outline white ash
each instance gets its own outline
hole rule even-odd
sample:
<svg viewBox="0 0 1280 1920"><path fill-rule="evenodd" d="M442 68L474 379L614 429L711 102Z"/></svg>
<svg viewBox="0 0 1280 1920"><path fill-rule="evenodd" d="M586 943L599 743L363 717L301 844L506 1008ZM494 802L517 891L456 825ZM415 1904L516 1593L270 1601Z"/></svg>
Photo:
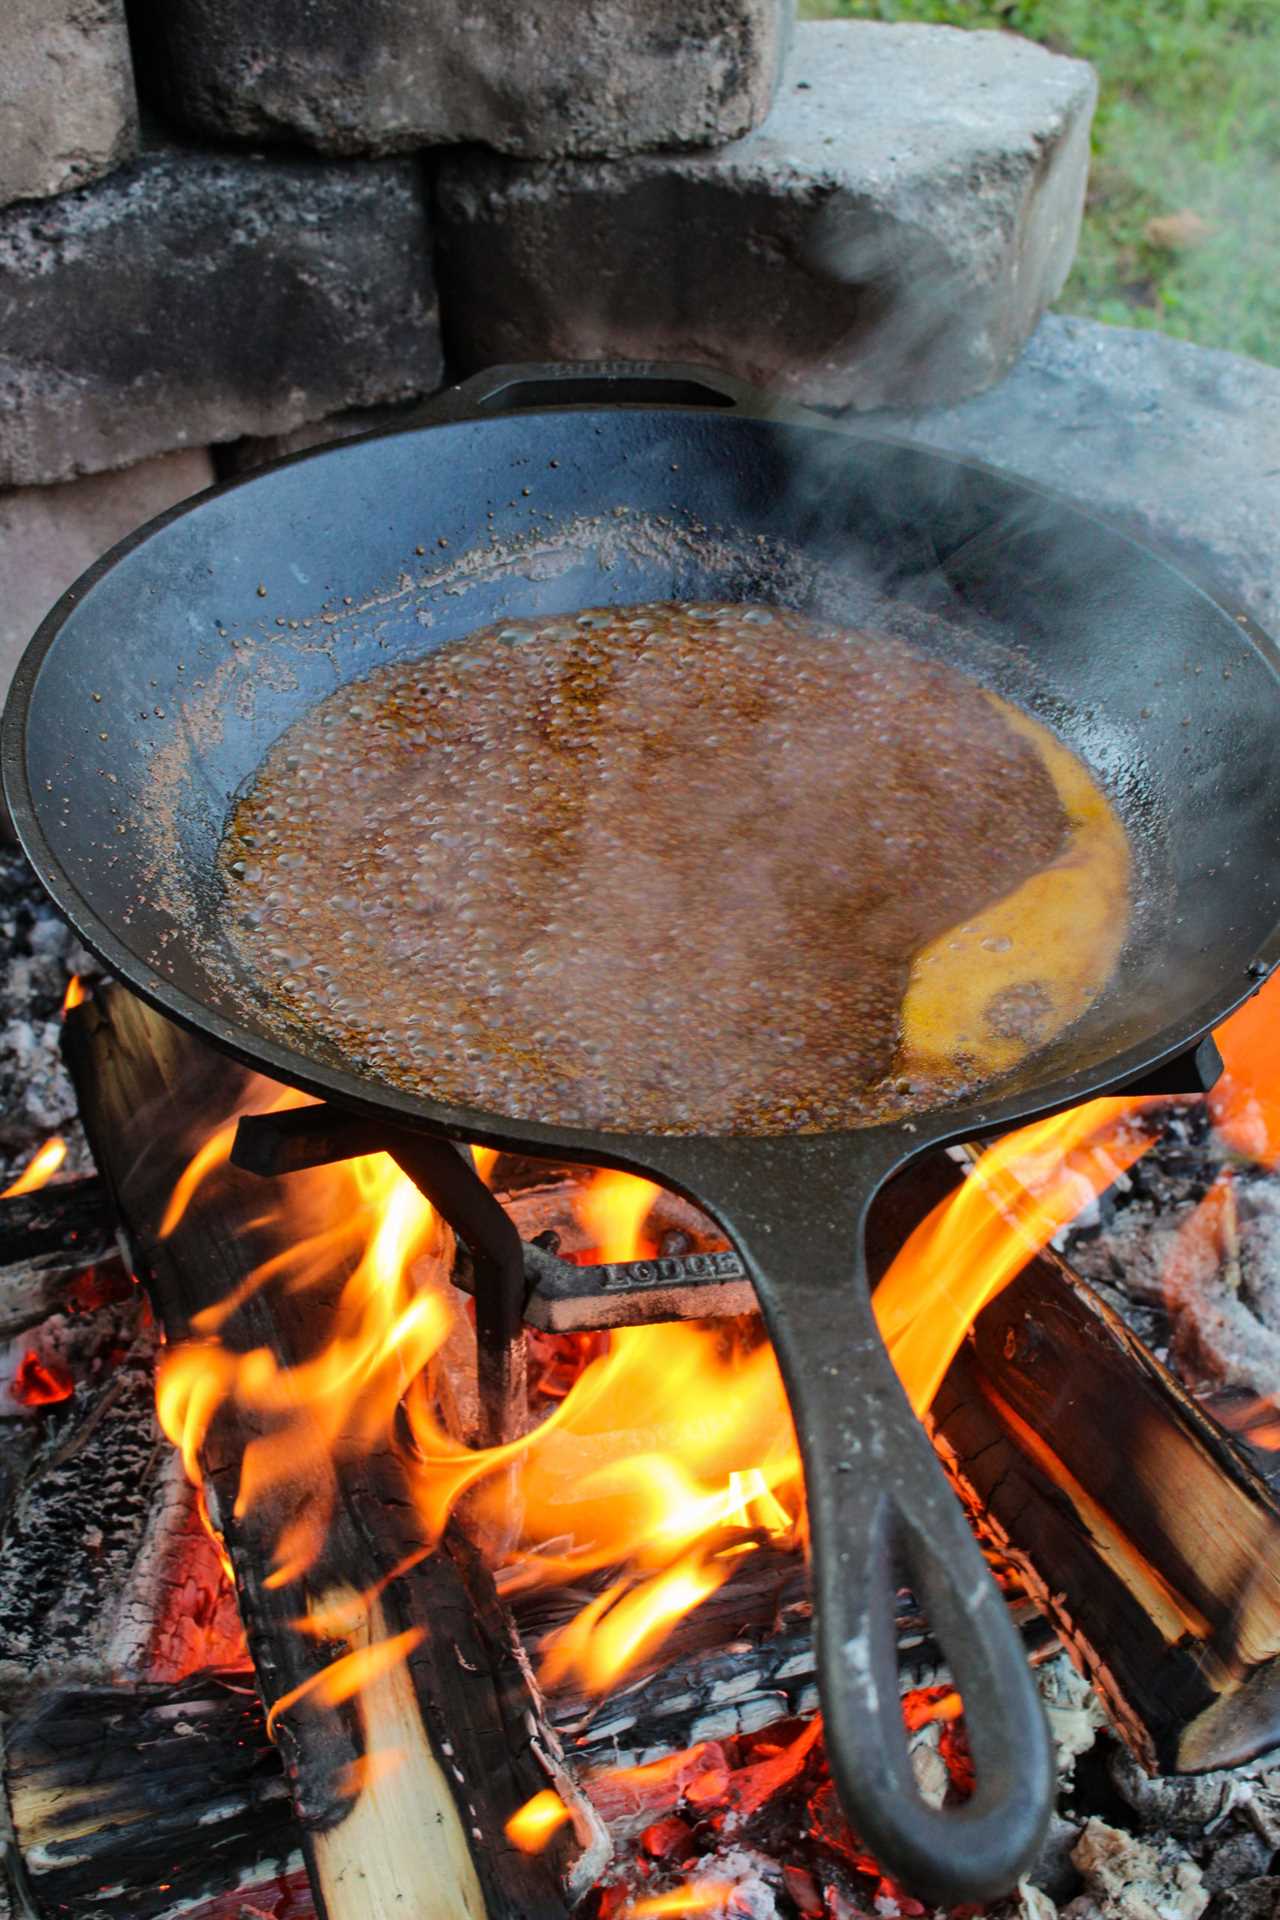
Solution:
<svg viewBox="0 0 1280 1920"><path fill-rule="evenodd" d="M1243 1822L1274 1852L1280 1845L1280 1753L1273 1751L1239 1767L1186 1776L1149 1777L1127 1751L1117 1747L1111 1756L1110 1773L1114 1785L1137 1816L1143 1831L1157 1830L1185 1838L1209 1838L1230 1818L1237 1827Z"/></svg>
<svg viewBox="0 0 1280 1920"><path fill-rule="evenodd" d="M95 965L46 898L20 853L0 848L0 1185L6 1184L51 1133L60 1133L68 1143L67 1174L91 1170L91 1162L76 1113L75 1097L60 1057L60 1009L71 975L92 970Z"/></svg>
<svg viewBox="0 0 1280 1920"><path fill-rule="evenodd" d="M1058 1653L1037 1670L1037 1683L1046 1711L1055 1747L1060 1791L1073 1785L1076 1761L1093 1748L1099 1734L1108 1724L1098 1696L1091 1684L1080 1674L1065 1653Z"/></svg>
<svg viewBox="0 0 1280 1920"><path fill-rule="evenodd" d="M1100 1210L1101 1226L1077 1220L1067 1235L1067 1255L1076 1271L1089 1281L1193 1391L1228 1388L1261 1396L1280 1395L1280 1174L1234 1160L1209 1131L1203 1109L1191 1105L1173 1110L1159 1141L1131 1170L1127 1191L1107 1194Z"/></svg>
<svg viewBox="0 0 1280 1920"><path fill-rule="evenodd" d="M1200 1870L1184 1847L1171 1836L1154 1842L1138 1838L1095 1817L1088 1821L1071 1857L1084 1878L1084 1893L1063 1908L1064 1920L1093 1920L1096 1914L1105 1914L1109 1920L1198 1920L1210 1901Z"/></svg>

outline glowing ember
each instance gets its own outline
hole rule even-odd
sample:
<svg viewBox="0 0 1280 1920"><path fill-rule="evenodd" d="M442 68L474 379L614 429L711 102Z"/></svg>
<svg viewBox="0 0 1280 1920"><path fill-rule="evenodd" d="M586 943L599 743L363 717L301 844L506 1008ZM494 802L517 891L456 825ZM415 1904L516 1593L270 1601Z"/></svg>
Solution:
<svg viewBox="0 0 1280 1920"><path fill-rule="evenodd" d="M540 1852L559 1828L572 1818L569 1811L555 1790L546 1789L533 1796L507 1822L504 1830L508 1838L522 1851L530 1853Z"/></svg>
<svg viewBox="0 0 1280 1920"><path fill-rule="evenodd" d="M719 1914L727 1912L735 1890L732 1882L707 1881L687 1884L667 1892L643 1897L627 1904L620 1910L619 1920L684 1920L684 1916Z"/></svg>
<svg viewBox="0 0 1280 1920"><path fill-rule="evenodd" d="M932 1722L951 1723L963 1715L963 1704L960 1694L953 1690L939 1687L912 1691L903 1697L903 1718L908 1731L914 1731Z"/></svg>
<svg viewBox="0 0 1280 1920"><path fill-rule="evenodd" d="M1266 1451L1280 1450L1280 1407L1271 1397L1253 1397L1233 1407L1215 1407L1215 1418L1251 1445Z"/></svg>
<svg viewBox="0 0 1280 1920"><path fill-rule="evenodd" d="M59 1362L42 1360L35 1350L28 1350L21 1359L11 1384L11 1391L14 1398L27 1408L59 1403L69 1398L74 1389L74 1381L69 1371Z"/></svg>
<svg viewBox="0 0 1280 1920"><path fill-rule="evenodd" d="M45 1185L63 1164L67 1153L66 1141L56 1136L44 1143L20 1175L0 1193L0 1200L16 1197L37 1190Z"/></svg>

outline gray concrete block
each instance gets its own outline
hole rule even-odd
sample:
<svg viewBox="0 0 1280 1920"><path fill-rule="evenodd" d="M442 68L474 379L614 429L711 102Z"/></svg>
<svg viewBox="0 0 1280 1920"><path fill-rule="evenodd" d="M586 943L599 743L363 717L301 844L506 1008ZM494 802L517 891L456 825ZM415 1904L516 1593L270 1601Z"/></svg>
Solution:
<svg viewBox="0 0 1280 1920"><path fill-rule="evenodd" d="M0 205L61 193L90 182L132 157L137 145L137 112L123 0L5 0L0 27Z"/></svg>
<svg viewBox="0 0 1280 1920"><path fill-rule="evenodd" d="M184 125L221 137L301 141L330 154L378 153L475 140L518 155L615 154L668 145L708 144L735 138L764 119L776 84L794 0L595 0L589 7L572 0L443 0L366 0L358 10L344 0L130 0L144 95Z"/></svg>
<svg viewBox="0 0 1280 1920"><path fill-rule="evenodd" d="M427 217L417 164L407 160L342 164L229 155L163 145L83 192L0 212L0 487L38 483L127 464L175 446L286 432L346 407L371 405L431 391L441 382L441 359Z"/></svg>
<svg viewBox="0 0 1280 1920"><path fill-rule="evenodd" d="M713 153L657 154L610 161L517 162L472 150L440 156L436 180L437 260L450 349L461 367L524 359L662 358L714 364L797 399L853 407L954 400L987 386L1007 368L1066 276L1075 249L1088 164L1088 129L1097 88L1091 68L1005 34L843 21L801 25L776 106L761 129Z"/></svg>
<svg viewBox="0 0 1280 1920"><path fill-rule="evenodd" d="M1061 491L1087 510L1109 517L1136 535L1154 542L1275 635L1280 629L1280 368L1157 334L1059 315L1047 315L1012 372L997 388L953 408L915 413L887 412L860 423L919 443L977 459Z"/></svg>
<svg viewBox="0 0 1280 1920"><path fill-rule="evenodd" d="M110 546L150 518L214 482L213 464L206 448L167 453L120 472L96 475L57 486L24 488L0 494L0 707L21 652L50 608L65 589Z"/></svg>

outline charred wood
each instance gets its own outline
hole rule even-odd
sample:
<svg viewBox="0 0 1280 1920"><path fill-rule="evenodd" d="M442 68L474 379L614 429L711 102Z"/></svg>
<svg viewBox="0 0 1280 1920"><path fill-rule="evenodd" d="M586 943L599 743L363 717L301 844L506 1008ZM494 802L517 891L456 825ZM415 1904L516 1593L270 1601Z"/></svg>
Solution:
<svg viewBox="0 0 1280 1920"><path fill-rule="evenodd" d="M1147 1767L1187 1772L1236 1764L1280 1742L1280 1505L1237 1448L1103 1300L1048 1248L979 1314L932 1407L932 1433L981 1534L1007 1558L1102 1696L1118 1730ZM936 1155L907 1182L894 1182L873 1220L880 1271L919 1218L963 1176L957 1163Z"/></svg>
<svg viewBox="0 0 1280 1920"><path fill-rule="evenodd" d="M300 1836L278 1752L266 1736L264 1717L250 1674L206 1673L178 1687L56 1689L12 1712L4 1731L4 1786L14 1846L9 1866L31 1910L40 1915L76 1914L82 1920L171 1920L232 1889L247 1890L301 1867Z"/></svg>
<svg viewBox="0 0 1280 1920"><path fill-rule="evenodd" d="M566 1911L559 1877L564 1847L524 1855L502 1837L507 1817L546 1782L534 1696L488 1572L456 1533L428 1554L402 1465L392 1450L334 1464L323 1486L300 1470L272 1497L239 1518L234 1510L244 1450L262 1432L244 1417L223 1417L209 1429L202 1460L207 1502L233 1563L250 1653L286 1764L317 1905L329 1920L373 1920L385 1914L489 1915L491 1920L552 1920ZM135 1265L171 1341L185 1338L199 1312L221 1301L273 1248L259 1183L231 1170L210 1199L199 1189L165 1239L157 1229L195 1141L183 1139L189 1116L197 1115L203 1136L244 1102L246 1083L239 1071L117 988L110 988L68 1018L65 1045L90 1140L131 1241ZM326 1325L333 1297L318 1287L302 1299L260 1290L244 1304L235 1324L243 1345L267 1347L286 1365L314 1350L316 1328ZM407 1655L341 1705L323 1705L314 1688L337 1659L402 1635ZM283 1527L307 1528L320 1511L327 1515L322 1543L304 1578L281 1584L271 1578L272 1556ZM321 1622L306 1633L296 1623L309 1612Z"/></svg>
<svg viewBox="0 0 1280 1920"><path fill-rule="evenodd" d="M154 1426L152 1341L144 1332L100 1379L83 1382L63 1403L46 1409L8 1489L0 1536L0 1686L21 1684L38 1672L78 1673L85 1678L104 1678L117 1661L130 1613L131 1586L171 1451Z"/></svg>
<svg viewBox="0 0 1280 1920"><path fill-rule="evenodd" d="M52 1186L0 1202L0 1341L12 1339L63 1308L75 1277L92 1267L119 1259L115 1229L102 1181L92 1177Z"/></svg>

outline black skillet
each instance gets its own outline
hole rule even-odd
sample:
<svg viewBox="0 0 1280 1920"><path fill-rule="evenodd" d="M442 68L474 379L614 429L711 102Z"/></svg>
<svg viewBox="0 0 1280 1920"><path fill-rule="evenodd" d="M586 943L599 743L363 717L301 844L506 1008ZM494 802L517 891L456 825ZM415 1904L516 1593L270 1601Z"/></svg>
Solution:
<svg viewBox="0 0 1280 1920"><path fill-rule="evenodd" d="M1050 1805L1053 1773L1045 1723L1010 1618L889 1362L870 1313L861 1245L865 1210L882 1181L928 1147L995 1129L1129 1083L1204 1034L1252 990L1277 958L1280 689L1276 654L1153 554L1045 494L977 466L848 433L694 369L498 370L446 395L408 429L329 448L204 495L124 541L70 590L42 625L16 674L4 721L3 768L10 810L35 869L88 946L148 1001L259 1070L359 1110L493 1146L632 1168L673 1186L716 1216L746 1259L779 1355L803 1451L811 1526L826 1740L842 1799L883 1864L927 1898L977 1900L1005 1891L1034 1858ZM232 797L282 730L332 687L395 655L429 650L504 615L671 598L777 600L901 630L1040 715L1094 769L1126 823L1140 873L1134 931L1113 986L1072 1030L976 1101L854 1133L766 1138L636 1137L526 1122L415 1098L344 1060L319 1037L283 1042L221 943L213 860ZM963 1808L935 1812L917 1796L903 1737L892 1630L891 1587L904 1570L924 1602L963 1695L978 1788Z"/></svg>

